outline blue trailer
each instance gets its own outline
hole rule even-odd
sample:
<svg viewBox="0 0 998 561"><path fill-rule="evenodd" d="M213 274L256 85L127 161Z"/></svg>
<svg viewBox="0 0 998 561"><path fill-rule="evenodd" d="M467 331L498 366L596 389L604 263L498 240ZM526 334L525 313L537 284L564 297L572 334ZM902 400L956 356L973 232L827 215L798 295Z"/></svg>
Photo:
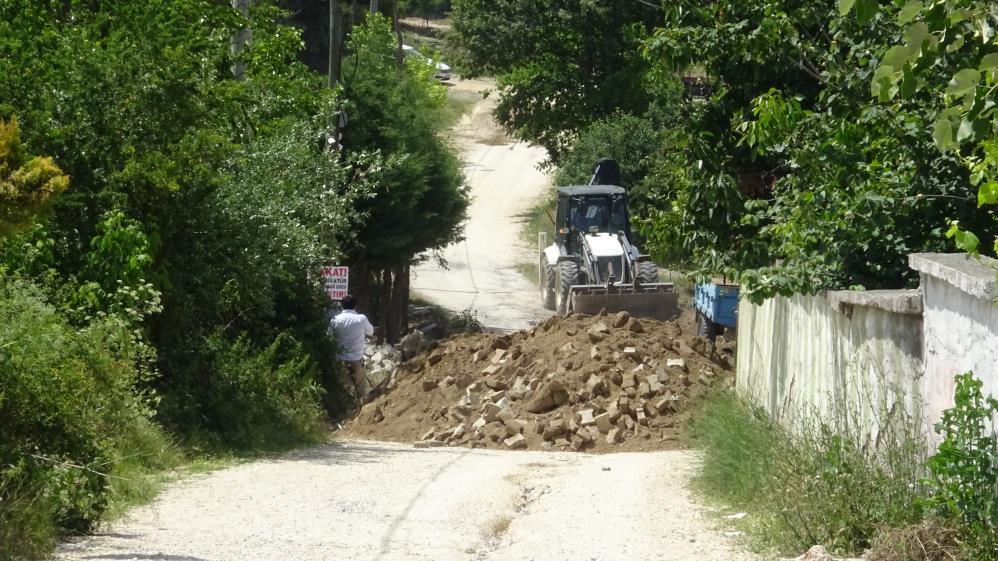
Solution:
<svg viewBox="0 0 998 561"><path fill-rule="evenodd" d="M737 326L737 312L739 292L739 287L735 285L712 283L696 285L694 291L694 307L697 313L698 335L713 340L727 329L734 331Z"/></svg>

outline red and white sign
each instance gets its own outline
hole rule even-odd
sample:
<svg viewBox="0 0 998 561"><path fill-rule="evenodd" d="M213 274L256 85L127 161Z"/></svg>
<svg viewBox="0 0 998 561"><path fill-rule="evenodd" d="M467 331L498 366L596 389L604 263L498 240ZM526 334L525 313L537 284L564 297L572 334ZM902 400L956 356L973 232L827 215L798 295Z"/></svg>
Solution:
<svg viewBox="0 0 998 561"><path fill-rule="evenodd" d="M347 296L349 285L349 267L345 266L329 266L321 268L321 273L323 280L325 290L331 299L338 301Z"/></svg>

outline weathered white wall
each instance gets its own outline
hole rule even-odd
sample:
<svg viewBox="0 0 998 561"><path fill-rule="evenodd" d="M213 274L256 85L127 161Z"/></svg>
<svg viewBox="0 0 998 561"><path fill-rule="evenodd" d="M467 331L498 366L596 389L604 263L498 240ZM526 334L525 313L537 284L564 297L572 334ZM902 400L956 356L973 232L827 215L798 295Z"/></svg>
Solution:
<svg viewBox="0 0 998 561"><path fill-rule="evenodd" d="M974 370L976 377L983 381L983 391L998 397L998 307L994 303L998 295L995 282L998 263L992 259L983 258L979 261L957 254L913 254L909 260L911 267L921 273L921 283L924 296L924 375L920 388L927 420L933 424L940 418L943 411L953 405L955 375Z"/></svg>
<svg viewBox="0 0 998 561"><path fill-rule="evenodd" d="M758 306L742 301L739 307L737 383L738 391L766 409L777 419L789 420L802 411L814 411L860 423L875 437L878 420L901 405L909 412L922 415L922 431L933 436L933 426L953 403L955 375L972 370L984 383L984 392L998 397L998 285L995 281L998 262L992 259L972 260L961 254L915 254L910 257L910 266L921 273L921 288L915 291L828 292L817 296L776 297Z"/></svg>
<svg viewBox="0 0 998 561"><path fill-rule="evenodd" d="M862 300L847 293L833 292L815 296L776 297L758 306L742 301L739 307L737 385L738 391L765 408L777 419L790 421L801 411L813 411L853 423L861 423L871 435L877 434L875 419L883 418L881 411L895 409L898 395L907 411L913 410L911 397L917 390L923 370L920 305L918 293L911 291L862 293Z"/></svg>

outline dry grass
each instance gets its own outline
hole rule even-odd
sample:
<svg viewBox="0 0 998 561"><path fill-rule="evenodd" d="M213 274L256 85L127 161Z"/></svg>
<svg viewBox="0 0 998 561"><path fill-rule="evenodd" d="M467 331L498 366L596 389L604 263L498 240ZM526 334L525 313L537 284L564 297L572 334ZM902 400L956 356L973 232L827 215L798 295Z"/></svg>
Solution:
<svg viewBox="0 0 998 561"><path fill-rule="evenodd" d="M967 557L958 530L943 519L928 519L919 524L900 529L884 529L874 539L868 557L869 561L965 561Z"/></svg>
<svg viewBox="0 0 998 561"><path fill-rule="evenodd" d="M483 532L486 538L491 541L497 541L501 539L503 535L507 532L513 519L509 516L501 516L492 520L486 527Z"/></svg>

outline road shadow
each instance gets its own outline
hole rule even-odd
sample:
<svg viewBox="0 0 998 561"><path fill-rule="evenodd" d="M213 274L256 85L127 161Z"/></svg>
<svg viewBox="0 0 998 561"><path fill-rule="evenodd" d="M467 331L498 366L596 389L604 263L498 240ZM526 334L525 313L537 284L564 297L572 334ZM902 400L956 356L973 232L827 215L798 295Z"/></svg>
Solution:
<svg viewBox="0 0 998 561"><path fill-rule="evenodd" d="M107 560L126 560L149 561L209 561L202 558L182 555L158 554L132 553L118 553L114 554L104 554L88 556L84 559Z"/></svg>
<svg viewBox="0 0 998 561"><path fill-rule="evenodd" d="M306 462L324 465L340 466L375 463L383 462L387 458L403 455L428 454L453 454L458 455L468 450L460 449L432 450L428 449L406 448L401 445L383 445L371 442L355 441L343 441L330 443L294 451L272 460L276 463L295 462Z"/></svg>

